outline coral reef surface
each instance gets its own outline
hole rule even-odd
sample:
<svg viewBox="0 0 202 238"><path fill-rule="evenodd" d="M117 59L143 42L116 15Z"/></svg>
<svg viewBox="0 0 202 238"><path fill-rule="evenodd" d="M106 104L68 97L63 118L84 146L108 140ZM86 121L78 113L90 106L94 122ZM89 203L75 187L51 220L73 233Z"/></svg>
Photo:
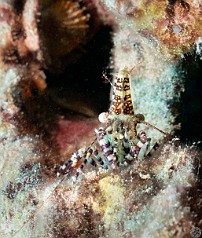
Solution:
<svg viewBox="0 0 202 238"><path fill-rule="evenodd" d="M0 7L0 194L0 237L39 238L45 237L84 238L96 237L103 238L149 238L175 237L182 238L198 238L202 236L201 185L201 141L202 137L201 116L201 59L202 55L201 8L201 1L166 1L78 0L36 1L0 0ZM113 82L115 72L124 67L135 67L131 74L132 97L135 114L139 113L144 114L146 121L173 135L173 141L159 132L144 125L137 126L138 131L143 129L154 142L160 142L160 147L152 157L126 166L107 170L86 165L81 173L76 178L76 171L57 177L59 169L79 148L90 146L95 137L94 129L99 127L97 116L102 112L108 110L111 102L110 85L106 85L101 78L104 69Z"/></svg>

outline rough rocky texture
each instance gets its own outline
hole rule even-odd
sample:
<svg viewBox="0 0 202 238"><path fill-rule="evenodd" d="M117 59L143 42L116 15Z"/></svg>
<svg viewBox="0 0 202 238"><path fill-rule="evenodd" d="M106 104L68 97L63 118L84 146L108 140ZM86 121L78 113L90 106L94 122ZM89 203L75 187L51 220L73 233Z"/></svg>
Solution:
<svg viewBox="0 0 202 238"><path fill-rule="evenodd" d="M159 1L135 1L131 0L127 1L121 0L99 0L105 3L109 11L113 12L116 19L120 22L122 21L121 25L124 29L126 25L134 29L138 34L143 36L151 41L158 43L161 50L165 57L178 58L181 54L185 53L191 49L196 39L200 37L202 33L200 25L201 25L201 1L177 0L171 0L167 1L163 0Z"/></svg>
<svg viewBox="0 0 202 238"><path fill-rule="evenodd" d="M78 148L89 145L94 138L94 128L98 126L97 114L109 106L109 86L104 87L100 78L103 67L107 67L107 58L109 58L109 49L112 45L107 32L95 35L94 41L109 42L101 46L92 42L86 46L88 59L82 56L75 65L69 65L66 71L56 76L45 69L40 58L40 45L37 54L33 54L33 47L28 47L18 50L23 56L21 62L4 62L8 44L14 43L11 35L13 20L17 16L21 17L19 9L15 7L19 1L0 1L0 27L2 35L0 42L0 187L0 237L36 237L97 237L101 238L170 237L200 237L202 225L201 208L201 160L200 141L202 137L199 119L192 122L192 118L199 118L200 106L198 80L201 62L201 33L196 24L184 35L179 32L178 38L168 34L166 39L154 26L168 13L168 5L166 1L161 1L159 14L155 15L156 1L139 1L139 6L135 6L135 1L104 1L93 1L103 19L113 27L113 46L111 64L115 72L126 65L130 68L137 65L132 74L133 99L135 112L144 114L147 121L170 133L181 135L182 138L170 142L158 132L147 128L149 136L155 141L161 141L160 150L151 158L123 169L106 170L94 170L88 165L76 181L73 171L70 175L57 178L56 174L60 165ZM27 89L33 89L29 83L32 78L33 67L38 71L45 73L47 88L37 86L39 93L32 90L22 98L22 80ZM199 1L187 2L190 7L183 23L187 20L197 21ZM171 10L186 9L186 1L169 1ZM194 50L194 41L196 53L192 52L196 60L195 62L189 53L181 60L178 53L183 53L183 47ZM60 83L62 78L75 80L76 85L68 88L69 83ZM78 89L78 85L82 86L82 95L76 103ZM138 12L138 23L129 11ZM138 28L144 24L144 33ZM94 104L99 97L100 106ZM177 50L176 45L177 40L181 40ZM193 81L191 71L196 73ZM100 83L94 84L93 77ZM167 38L172 43L168 47ZM25 6L24 16L28 13ZM74 101L73 108L68 106ZM150 11L146 15L144 8ZM189 106L185 100L188 96ZM174 61L173 55L179 59ZM93 74L92 66L97 74ZM192 88L197 92L193 95ZM104 53L100 54L99 47ZM86 66L91 62L92 67ZM24 1L28 4L33 1Z"/></svg>

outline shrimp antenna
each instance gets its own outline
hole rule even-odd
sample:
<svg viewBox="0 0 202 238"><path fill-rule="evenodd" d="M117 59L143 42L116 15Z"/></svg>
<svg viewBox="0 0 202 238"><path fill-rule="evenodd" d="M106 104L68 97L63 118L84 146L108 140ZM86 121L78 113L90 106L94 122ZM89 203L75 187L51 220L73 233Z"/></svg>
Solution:
<svg viewBox="0 0 202 238"><path fill-rule="evenodd" d="M139 64L143 62L141 61L140 61L136 64L130 69L127 71L130 73L135 69L137 65L141 65Z"/></svg>
<svg viewBox="0 0 202 238"><path fill-rule="evenodd" d="M114 87L112 83L109 79L105 73L103 73L102 76L103 79L110 83L111 86Z"/></svg>
<svg viewBox="0 0 202 238"><path fill-rule="evenodd" d="M130 70L129 68L129 73L130 73L135 69L136 65L134 65Z"/></svg>
<svg viewBox="0 0 202 238"><path fill-rule="evenodd" d="M167 136L171 136L171 134L169 133L167 133L162 130L147 122L143 121L140 122L148 126L149 127L154 129L158 131Z"/></svg>

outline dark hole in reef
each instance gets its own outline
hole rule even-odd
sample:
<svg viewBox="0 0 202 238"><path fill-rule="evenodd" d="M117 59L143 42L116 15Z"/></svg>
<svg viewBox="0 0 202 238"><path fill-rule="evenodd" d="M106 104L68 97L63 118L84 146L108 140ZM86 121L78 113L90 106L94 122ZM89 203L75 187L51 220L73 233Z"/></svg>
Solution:
<svg viewBox="0 0 202 238"><path fill-rule="evenodd" d="M17 119L19 116L19 131L24 134L24 133L44 135L45 139L49 135L52 127L55 127L54 122L56 122L59 115L71 120L80 119L84 120L90 117L92 118L96 118L100 112L108 110L109 104L110 84L105 84L101 74L105 71L110 75L110 66L109 68L112 47L113 47L111 35L112 29L108 26L101 26L100 29L85 47L85 51L76 62L67 64L66 68L58 74L58 71L46 71L46 77L47 87L44 92L40 95L36 92L32 92L32 97L22 101L20 99L20 87L18 87L13 91L13 95L16 105L21 106L21 111L20 115L16 115Z"/></svg>
<svg viewBox="0 0 202 238"><path fill-rule="evenodd" d="M22 109L15 116L15 120L19 136L27 134L39 137L41 142L37 144L36 149L40 151L44 154L44 158L42 158L45 162L41 161L41 163L46 165L48 168L52 168L60 159L60 151L54 135L52 132L57 130L58 125L58 121L61 117L66 120L72 123L75 121L87 121L96 118L100 112L108 110L109 104L110 84L105 84L101 78L103 71L105 71L110 74L110 70L109 66L111 53L111 49L113 46L111 36L112 27L102 26L96 34L85 47L85 52L75 63L69 64L64 70L59 73L55 73L54 71L46 71L47 81L47 87L43 93L32 92L33 96L24 100L21 99L21 87L16 87L13 92L13 97L16 105ZM83 107L82 111L79 107Z"/></svg>
<svg viewBox="0 0 202 238"><path fill-rule="evenodd" d="M22 12L25 1L23 0L14 0L13 4L14 6L14 8L17 13L21 13Z"/></svg>
<svg viewBox="0 0 202 238"><path fill-rule="evenodd" d="M112 28L108 26L101 26L100 29L85 47L85 52L73 63L68 63L66 67L61 71L45 70L47 87L41 95L36 89L32 89L32 97L27 99L24 101L20 98L21 90L19 86L13 91L13 95L16 105L21 107L21 110L28 119L36 125L39 124L43 124L53 120L59 116L63 116L69 118L97 118L98 114L103 111L107 111L109 107L110 83L105 83L102 77L103 71L110 77L111 70L110 65L111 50L113 46L111 36Z"/></svg>
<svg viewBox="0 0 202 238"><path fill-rule="evenodd" d="M201 78L202 72L202 61L198 55L194 51L184 55L184 57L179 64L179 69L184 73L183 77L185 90L181 95L180 102L178 109L179 114L176 120L177 123L181 122L181 129L175 133L179 136L183 142L190 143L202 141L202 92L201 94L202 82ZM197 145L202 149L202 142Z"/></svg>
<svg viewBox="0 0 202 238"><path fill-rule="evenodd" d="M84 47L85 53L74 63L69 63L66 67L62 72L58 73L46 71L47 81L47 88L46 92L50 97L53 102L63 111L69 111L69 113L74 113L83 114L84 116L93 117L97 116L100 112L108 110L109 104L110 84L106 84L102 78L103 71L105 72L110 76L111 69L109 68L110 62L111 50L113 46L111 36L112 29L108 26L102 26L89 43Z"/></svg>

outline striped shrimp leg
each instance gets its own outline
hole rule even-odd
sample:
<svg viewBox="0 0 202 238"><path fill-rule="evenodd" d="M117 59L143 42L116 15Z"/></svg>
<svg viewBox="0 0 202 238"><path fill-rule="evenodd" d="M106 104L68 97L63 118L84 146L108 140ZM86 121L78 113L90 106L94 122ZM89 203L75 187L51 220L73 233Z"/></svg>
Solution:
<svg viewBox="0 0 202 238"><path fill-rule="evenodd" d="M111 163L116 160L116 158L113 154L113 150L110 143L108 138L107 137L106 133L103 128L99 128L98 130L95 130L97 137L98 142L101 148L104 155L110 163Z"/></svg>
<svg viewBox="0 0 202 238"><path fill-rule="evenodd" d="M125 152L124 163L126 165L130 164L134 159L135 157L135 153L130 145L129 137L125 131L123 142L123 147Z"/></svg>
<svg viewBox="0 0 202 238"><path fill-rule="evenodd" d="M159 147L160 145L156 142L152 148L151 149L146 156L147 157L151 157Z"/></svg>
<svg viewBox="0 0 202 238"><path fill-rule="evenodd" d="M114 139L113 153L114 159L115 157L114 161L118 161L118 141L117 139ZM118 163L119 163L120 162L118 162Z"/></svg>
<svg viewBox="0 0 202 238"><path fill-rule="evenodd" d="M128 153L130 150L130 145L128 133L125 131L123 141L123 145L125 153Z"/></svg>
<svg viewBox="0 0 202 238"><path fill-rule="evenodd" d="M92 155L93 151L92 148L89 148L85 153L83 157L84 157L84 159L80 166L79 165L79 170L82 171L85 165L88 163L95 167L97 166L97 165L93 158L92 159Z"/></svg>
<svg viewBox="0 0 202 238"><path fill-rule="evenodd" d="M132 161L136 159L137 159L138 152L139 152L136 147L135 145L131 145L130 151L129 151L125 157L125 162L128 164Z"/></svg>
<svg viewBox="0 0 202 238"><path fill-rule="evenodd" d="M80 150L74 153L73 154L70 159L65 162L59 169L59 172L56 174L59 176L62 174L66 174L70 172L72 169L76 167L79 162L82 158L83 155L82 154Z"/></svg>
<svg viewBox="0 0 202 238"><path fill-rule="evenodd" d="M135 144L137 148L138 152L138 160L142 160L145 159L148 148L150 144L150 140L152 139L147 138L146 132L141 130L138 134L136 139L135 140Z"/></svg>
<svg viewBox="0 0 202 238"><path fill-rule="evenodd" d="M93 154L96 159L99 163L104 169L108 169L108 167L104 162L102 158L99 154L98 150L96 148L93 152Z"/></svg>
<svg viewBox="0 0 202 238"><path fill-rule="evenodd" d="M144 143L143 143L140 141L139 141L137 146L140 148L138 155L138 160L142 160L145 159L147 150L148 150L149 145L149 141L148 141Z"/></svg>
<svg viewBox="0 0 202 238"><path fill-rule="evenodd" d="M86 159L88 163L95 167L97 166L97 165L94 159L92 158L93 150L91 147L87 152L86 154L86 158L85 161Z"/></svg>
<svg viewBox="0 0 202 238"><path fill-rule="evenodd" d="M143 160L146 156L147 151L150 143L150 139L148 139L145 132L144 131L140 131L138 134L138 135L132 143L131 148L131 150L129 152L128 157L131 156L135 159L136 157L139 160Z"/></svg>

